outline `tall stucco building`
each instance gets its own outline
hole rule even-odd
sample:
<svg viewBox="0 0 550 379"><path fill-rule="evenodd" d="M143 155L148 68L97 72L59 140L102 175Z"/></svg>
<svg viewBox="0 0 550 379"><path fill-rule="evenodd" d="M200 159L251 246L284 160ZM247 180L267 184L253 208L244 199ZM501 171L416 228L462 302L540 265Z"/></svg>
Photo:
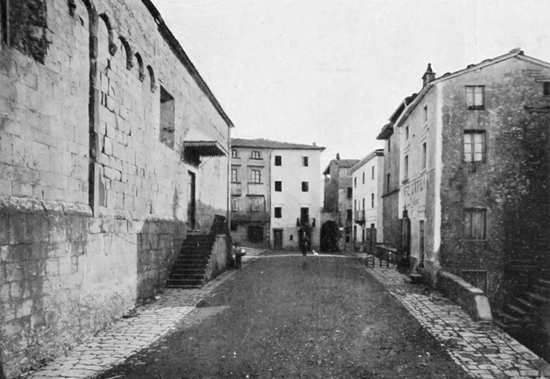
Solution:
<svg viewBox="0 0 550 379"><path fill-rule="evenodd" d="M354 165L351 169L353 188L353 241L356 247L362 247L368 251L373 252L375 244L383 241L383 229L382 214L383 210L381 198L383 188L384 168L383 166L384 162L383 149L379 149L372 152Z"/></svg>
<svg viewBox="0 0 550 379"><path fill-rule="evenodd" d="M548 226L550 222L548 168L548 135L550 95L550 64L528 56L518 48L506 54L471 65L461 70L436 77L429 64L423 78L423 88L393 124L394 137L399 139L400 150L399 167L399 211L407 211L410 222L410 256L414 268L431 275L437 281L435 274L440 270L450 271L486 292L497 315L507 326L520 329L541 315L541 304L548 300L539 291L548 280L549 254Z"/></svg>
<svg viewBox="0 0 550 379"><path fill-rule="evenodd" d="M334 250L352 246L353 201L353 185L351 173L351 167L359 161L358 159L341 159L338 153L335 159L331 160L323 172L324 180L323 226L322 237L324 250ZM336 232L336 240L332 238Z"/></svg>
<svg viewBox="0 0 550 379"><path fill-rule="evenodd" d="M231 223L232 237L235 242L248 245L258 245L280 249L300 249L300 230L307 230L313 247L318 248L321 201L320 155L324 148L319 146L275 141L263 139L249 139L233 138L232 143L232 182L231 187L232 219Z"/></svg>
<svg viewBox="0 0 550 379"><path fill-rule="evenodd" d="M77 342L93 334L165 285L171 267L188 232L208 233L216 216L226 217L228 208L229 139L232 123L150 0L127 2L108 0L2 0L0 10L0 233L0 359L8 377L63 353Z"/></svg>

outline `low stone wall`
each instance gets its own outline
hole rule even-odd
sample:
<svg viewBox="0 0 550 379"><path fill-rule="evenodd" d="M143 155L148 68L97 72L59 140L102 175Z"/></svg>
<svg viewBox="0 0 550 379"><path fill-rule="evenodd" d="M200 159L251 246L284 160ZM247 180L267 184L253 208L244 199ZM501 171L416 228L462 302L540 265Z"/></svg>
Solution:
<svg viewBox="0 0 550 379"><path fill-rule="evenodd" d="M439 271L437 275L436 288L440 290L446 296L459 305L475 320L492 321L492 316L491 309L488 298L487 298L482 290L471 285L458 276L444 271Z"/></svg>
<svg viewBox="0 0 550 379"><path fill-rule="evenodd" d="M214 278L224 271L227 268L229 259L228 260L229 250L229 243L228 239L226 235L217 235L215 239L206 272L206 280L208 281Z"/></svg>
<svg viewBox="0 0 550 379"><path fill-rule="evenodd" d="M151 220L143 221L111 216L93 217L87 205L78 205L11 198L0 202L0 360L8 377L13 377L25 370L62 354L76 344L101 329L136 305L141 300L154 294L165 282L169 268L185 235L185 226L179 222L164 220Z"/></svg>

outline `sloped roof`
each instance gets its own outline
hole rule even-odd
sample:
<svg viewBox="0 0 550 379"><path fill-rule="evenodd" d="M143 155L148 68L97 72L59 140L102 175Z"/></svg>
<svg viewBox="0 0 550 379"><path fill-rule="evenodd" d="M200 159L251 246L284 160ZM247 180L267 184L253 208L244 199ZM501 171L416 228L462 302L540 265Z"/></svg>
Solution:
<svg viewBox="0 0 550 379"><path fill-rule="evenodd" d="M376 149L376 150L372 152L365 157L354 165L351 169L352 174L353 173L363 166L372 159L377 156L384 156L384 150L382 149Z"/></svg>
<svg viewBox="0 0 550 379"><path fill-rule="evenodd" d="M330 171L330 167L334 162L340 168L350 168L360 161L358 160L360 159L334 159L329 162L329 163L325 170L323 171L323 175L327 175Z"/></svg>
<svg viewBox="0 0 550 379"><path fill-rule="evenodd" d="M441 76L426 84L409 105L408 103L404 111L400 112L398 117L396 120L392 120L395 126L399 127L401 124L415 108L416 106L423 98L436 84L461 75L513 58L519 59L525 61L545 67L550 68L550 63L525 55L523 50L516 48L505 54L492 58L486 59L476 64L469 64L464 68L451 73L450 72L446 73Z"/></svg>
<svg viewBox="0 0 550 379"><path fill-rule="evenodd" d="M188 70L190 74L221 117L230 128L235 126L219 102L190 59L177 39L165 23L160 13L154 4L152 0L142 0L143 3L157 23L159 32L171 48L173 52L180 61Z"/></svg>
<svg viewBox="0 0 550 379"><path fill-rule="evenodd" d="M232 138L231 143L232 147L244 147L257 148L278 149L301 150L318 150L322 151L325 150L325 147L315 145L301 144L287 142L275 141L261 138L257 139Z"/></svg>

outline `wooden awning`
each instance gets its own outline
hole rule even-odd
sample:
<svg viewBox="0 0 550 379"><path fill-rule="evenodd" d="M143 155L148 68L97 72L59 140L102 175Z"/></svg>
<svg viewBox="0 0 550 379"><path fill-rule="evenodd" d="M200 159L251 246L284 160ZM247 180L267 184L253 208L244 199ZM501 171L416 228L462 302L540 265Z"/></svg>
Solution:
<svg viewBox="0 0 550 379"><path fill-rule="evenodd" d="M199 156L223 156L228 155L226 149L217 141L197 140L195 141L184 141L184 147L185 151Z"/></svg>

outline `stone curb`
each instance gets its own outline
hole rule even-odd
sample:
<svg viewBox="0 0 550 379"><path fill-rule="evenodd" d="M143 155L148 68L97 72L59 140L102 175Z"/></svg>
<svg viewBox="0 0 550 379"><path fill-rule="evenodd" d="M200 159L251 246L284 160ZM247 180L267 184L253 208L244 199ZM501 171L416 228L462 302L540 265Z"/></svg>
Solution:
<svg viewBox="0 0 550 379"><path fill-rule="evenodd" d="M472 320L470 316L465 313L463 309L446 298L435 294L427 295L415 292L410 288L405 276L398 273L392 265L390 268L373 267L364 269L370 274L417 320L426 331L436 339L457 365L473 378L492 379L515 378L538 379L550 377L550 365L544 360L492 323Z"/></svg>

